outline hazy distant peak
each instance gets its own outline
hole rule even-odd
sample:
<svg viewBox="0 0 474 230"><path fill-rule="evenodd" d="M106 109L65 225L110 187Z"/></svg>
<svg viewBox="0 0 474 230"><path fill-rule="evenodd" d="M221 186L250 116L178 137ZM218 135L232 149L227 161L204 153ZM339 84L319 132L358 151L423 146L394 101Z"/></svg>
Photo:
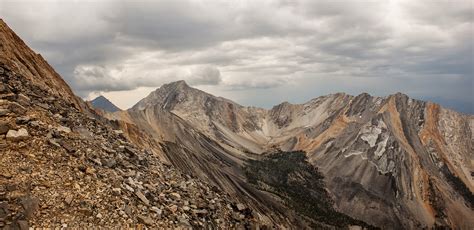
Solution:
<svg viewBox="0 0 474 230"><path fill-rule="evenodd" d="M108 112L114 112L121 111L121 109L116 106L104 96L101 95L91 101L92 106L95 108L104 110Z"/></svg>

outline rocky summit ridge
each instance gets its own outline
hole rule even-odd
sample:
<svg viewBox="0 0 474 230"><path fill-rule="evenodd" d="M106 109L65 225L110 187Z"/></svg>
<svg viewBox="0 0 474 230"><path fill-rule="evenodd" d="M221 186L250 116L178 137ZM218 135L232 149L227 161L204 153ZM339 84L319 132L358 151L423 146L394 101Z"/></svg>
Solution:
<svg viewBox="0 0 474 230"><path fill-rule="evenodd" d="M185 174L171 166L163 164L156 155L132 143L118 130L113 128L113 124L97 115L87 104L75 96L67 85L55 71L37 54L30 50L20 38L1 20L0 25L0 205L0 228L12 229L89 227L126 228L132 227L167 228L234 228L258 225L249 215L252 211L209 184Z"/></svg>

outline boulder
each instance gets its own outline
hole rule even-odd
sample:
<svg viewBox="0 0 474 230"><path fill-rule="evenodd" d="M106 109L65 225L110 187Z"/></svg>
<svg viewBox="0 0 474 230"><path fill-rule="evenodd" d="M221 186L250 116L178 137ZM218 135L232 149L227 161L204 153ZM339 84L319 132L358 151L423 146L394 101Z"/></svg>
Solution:
<svg viewBox="0 0 474 230"><path fill-rule="evenodd" d="M7 87L4 85L6 84L0 83L0 93L6 93L7 91Z"/></svg>
<svg viewBox="0 0 474 230"><path fill-rule="evenodd" d="M236 205L238 210L241 211L245 210L246 208L244 204L240 203L239 203Z"/></svg>
<svg viewBox="0 0 474 230"><path fill-rule="evenodd" d="M76 152L76 149L71 143L65 142L64 141L59 144L69 153L73 153Z"/></svg>
<svg viewBox="0 0 474 230"><path fill-rule="evenodd" d="M65 198L64 202L68 205L70 205L71 204L73 200L73 196L71 195L67 195Z"/></svg>
<svg viewBox="0 0 474 230"><path fill-rule="evenodd" d="M137 218L141 223L148 225L153 225L154 221L150 218L146 216L140 215L138 215Z"/></svg>
<svg viewBox="0 0 474 230"><path fill-rule="evenodd" d="M169 210L173 213L177 212L178 210L178 206L177 205L173 205L169 207Z"/></svg>
<svg viewBox="0 0 474 230"><path fill-rule="evenodd" d="M27 219L30 219L39 207L39 199L38 199L34 197L26 197L21 199L21 205L22 205L24 210L24 214Z"/></svg>
<svg viewBox="0 0 474 230"><path fill-rule="evenodd" d="M9 123L5 121L0 121L0 135L6 134L10 129L11 127Z"/></svg>
<svg viewBox="0 0 474 230"><path fill-rule="evenodd" d="M135 193L138 198L145 204L148 206L150 205L150 201L145 197L145 195L139 191L138 191Z"/></svg>
<svg viewBox="0 0 474 230"><path fill-rule="evenodd" d="M24 116L16 118L16 123L19 124L27 124L31 119L31 117L27 116Z"/></svg>
<svg viewBox="0 0 474 230"><path fill-rule="evenodd" d="M22 128L17 131L15 130L9 130L6 135L7 140L12 140L14 141L23 140L29 137L28 131L24 128Z"/></svg>
<svg viewBox="0 0 474 230"><path fill-rule="evenodd" d="M11 102L9 105L8 109L12 112L18 115L22 115L26 113L27 109L21 105L15 102Z"/></svg>
<svg viewBox="0 0 474 230"><path fill-rule="evenodd" d="M4 108L0 108L0 116L3 116L7 115L10 111L10 110Z"/></svg>
<svg viewBox="0 0 474 230"><path fill-rule="evenodd" d="M57 129L57 131L66 133L70 133L71 131L72 130L68 127L63 126L59 126L55 129Z"/></svg>
<svg viewBox="0 0 474 230"><path fill-rule="evenodd" d="M102 163L105 166L110 168L114 168L117 163L115 159L111 158L109 159L104 159Z"/></svg>
<svg viewBox="0 0 474 230"><path fill-rule="evenodd" d="M50 108L48 104L42 103L37 103L36 105L41 108L46 109L44 110L49 110L49 108Z"/></svg>
<svg viewBox="0 0 474 230"><path fill-rule="evenodd" d="M31 99L25 95L23 94L18 94L17 99L18 102L22 105L27 106L31 104Z"/></svg>
<svg viewBox="0 0 474 230"><path fill-rule="evenodd" d="M173 192L174 193L170 193L170 197L175 200L180 200L181 198L180 194Z"/></svg>

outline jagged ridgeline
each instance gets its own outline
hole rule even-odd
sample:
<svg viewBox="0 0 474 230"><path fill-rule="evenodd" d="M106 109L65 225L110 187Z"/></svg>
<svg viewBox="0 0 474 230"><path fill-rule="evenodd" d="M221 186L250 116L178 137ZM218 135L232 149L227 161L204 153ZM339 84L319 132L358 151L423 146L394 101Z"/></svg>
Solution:
<svg viewBox="0 0 474 230"><path fill-rule="evenodd" d="M333 207L333 201L326 190L324 181L324 177L315 166L311 165L307 160L306 154L301 151L285 152L279 151L277 152L264 154L258 159L249 159L244 167L244 171L248 181L259 189L273 194L278 197L285 203L299 214L304 216L310 222L310 226L316 228L321 228L328 227L325 224L338 227L344 227L352 225L362 226L371 229L377 229L361 221L356 220L342 213L336 211Z"/></svg>

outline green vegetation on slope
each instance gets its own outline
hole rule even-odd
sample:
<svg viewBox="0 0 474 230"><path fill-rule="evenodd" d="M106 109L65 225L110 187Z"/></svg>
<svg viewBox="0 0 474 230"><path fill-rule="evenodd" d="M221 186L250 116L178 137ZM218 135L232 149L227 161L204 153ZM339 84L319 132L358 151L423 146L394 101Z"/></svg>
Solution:
<svg viewBox="0 0 474 230"><path fill-rule="evenodd" d="M324 178L322 174L313 166L307 161L304 152L297 151L295 152L280 152L271 154L258 160L249 160L244 170L247 178L250 183L255 185L258 189L272 193L278 196L298 213L314 221L313 225L316 227L318 222L340 227L344 227L350 225L355 225L371 227L365 223L338 212L333 207L333 202L329 195L325 189Z"/></svg>

